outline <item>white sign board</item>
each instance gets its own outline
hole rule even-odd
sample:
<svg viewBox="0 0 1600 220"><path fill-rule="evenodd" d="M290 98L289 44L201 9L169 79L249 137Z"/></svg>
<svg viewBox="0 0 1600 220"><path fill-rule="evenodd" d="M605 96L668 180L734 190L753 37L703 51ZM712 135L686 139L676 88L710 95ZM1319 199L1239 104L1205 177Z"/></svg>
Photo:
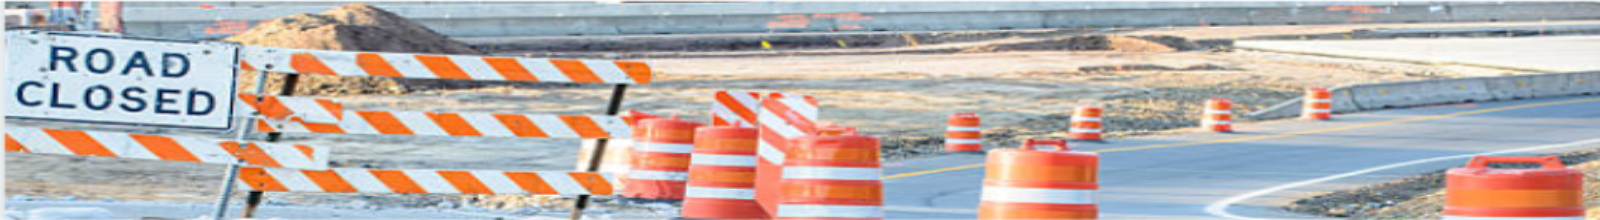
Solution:
<svg viewBox="0 0 1600 220"><path fill-rule="evenodd" d="M6 117L72 121L216 129L227 129L231 127L235 90L237 46L217 43L182 43L49 34L26 31L7 31L7 62L4 101Z"/></svg>

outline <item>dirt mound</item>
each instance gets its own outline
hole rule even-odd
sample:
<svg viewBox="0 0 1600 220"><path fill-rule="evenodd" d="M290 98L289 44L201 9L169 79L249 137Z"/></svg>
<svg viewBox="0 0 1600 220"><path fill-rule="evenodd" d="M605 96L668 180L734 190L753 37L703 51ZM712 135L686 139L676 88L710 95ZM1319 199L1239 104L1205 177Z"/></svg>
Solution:
<svg viewBox="0 0 1600 220"><path fill-rule="evenodd" d="M475 55L480 53L463 43L450 39L427 28L390 12L364 4L350 4L316 14L297 14L262 22L257 26L243 33L229 37L224 41L237 42L245 45L324 50L420 53L437 54L468 54ZM304 75L295 94L347 94L396 93L420 87L446 87L436 82L417 80L402 80L374 77L357 78L314 75ZM254 76L243 77L249 81Z"/></svg>
<svg viewBox="0 0 1600 220"><path fill-rule="evenodd" d="M992 52L1015 51L1061 50L1078 51L1108 51L1131 52L1171 52L1183 50L1192 50L1202 48L1197 44L1181 37L1163 36L1148 36L1132 37L1116 35L1088 35L1012 44L986 45L967 49L961 52Z"/></svg>

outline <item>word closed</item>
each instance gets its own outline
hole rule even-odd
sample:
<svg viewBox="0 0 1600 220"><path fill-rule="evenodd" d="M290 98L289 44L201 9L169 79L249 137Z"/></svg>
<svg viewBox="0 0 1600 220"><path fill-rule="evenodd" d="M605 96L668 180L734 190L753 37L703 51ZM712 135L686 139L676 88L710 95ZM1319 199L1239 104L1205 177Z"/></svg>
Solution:
<svg viewBox="0 0 1600 220"><path fill-rule="evenodd" d="M236 52L238 46L209 43L193 44L45 34L28 32L7 32L8 62L5 101L8 117L221 129L230 128L234 98Z"/></svg>

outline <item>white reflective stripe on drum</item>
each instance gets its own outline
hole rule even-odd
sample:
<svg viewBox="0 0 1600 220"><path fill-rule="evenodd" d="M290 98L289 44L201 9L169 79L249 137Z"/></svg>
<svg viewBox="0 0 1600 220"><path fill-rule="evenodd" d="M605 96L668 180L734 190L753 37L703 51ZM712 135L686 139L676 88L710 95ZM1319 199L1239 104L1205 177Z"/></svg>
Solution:
<svg viewBox="0 0 1600 220"><path fill-rule="evenodd" d="M1443 215L1441 220L1582 220L1585 218L1582 216L1560 217L1483 217L1461 216L1457 216Z"/></svg>
<svg viewBox="0 0 1600 220"><path fill-rule="evenodd" d="M1331 99L1314 99L1310 101L1312 102L1310 103L1331 103Z"/></svg>
<svg viewBox="0 0 1600 220"><path fill-rule="evenodd" d="M686 188L684 196L688 198L704 198L727 199L754 200L754 189L728 188L706 187L700 187L690 186Z"/></svg>
<svg viewBox="0 0 1600 220"><path fill-rule="evenodd" d="M691 153L693 148L692 144L662 143L641 141L637 141L633 151L638 152L672 153Z"/></svg>
<svg viewBox="0 0 1600 220"><path fill-rule="evenodd" d="M880 180L881 172L881 168L850 168L828 167L793 166L783 167L782 179L818 179L841 180Z"/></svg>
<svg viewBox="0 0 1600 220"><path fill-rule="evenodd" d="M1231 110L1214 110L1208 109L1204 111L1204 114L1231 114Z"/></svg>
<svg viewBox="0 0 1600 220"><path fill-rule="evenodd" d="M1103 129L1094 129L1076 128L1072 128L1068 130L1072 133L1101 133Z"/></svg>
<svg viewBox="0 0 1600 220"><path fill-rule="evenodd" d="M947 130L947 131L952 132L974 132L981 131L981 127L971 126L972 127L964 126L949 126Z"/></svg>
<svg viewBox="0 0 1600 220"><path fill-rule="evenodd" d="M1230 125L1231 123L1231 121L1214 121L1208 120L1202 122L1202 125Z"/></svg>
<svg viewBox="0 0 1600 220"><path fill-rule="evenodd" d="M1073 117L1070 121L1077 122L1100 122L1102 118L1098 117Z"/></svg>
<svg viewBox="0 0 1600 220"><path fill-rule="evenodd" d="M880 206L839 205L795 205L779 204L776 217L817 217L826 218L830 217L835 218L875 218L883 216L883 212Z"/></svg>
<svg viewBox="0 0 1600 220"><path fill-rule="evenodd" d="M708 154L693 154L691 157L691 165L704 165L727 166L735 166L752 167L756 166L757 162L756 156L752 155L730 155Z"/></svg>
<svg viewBox="0 0 1600 220"><path fill-rule="evenodd" d="M1331 110L1327 109L1308 109L1307 112L1318 113L1331 113Z"/></svg>
<svg viewBox="0 0 1600 220"><path fill-rule="evenodd" d="M945 141L946 144L982 144L982 140L980 139L953 139L947 138Z"/></svg>
<svg viewBox="0 0 1600 220"><path fill-rule="evenodd" d="M675 181L686 181L688 176L687 172L654 171L650 170L642 170L637 169L628 171L628 177L631 179L656 180Z"/></svg>
<svg viewBox="0 0 1600 220"><path fill-rule="evenodd" d="M1096 190L1088 190L1054 189L1030 188L1019 188L1005 187L985 186L982 188L981 201L1009 202L1045 203L1052 204L1094 204L1096 201Z"/></svg>

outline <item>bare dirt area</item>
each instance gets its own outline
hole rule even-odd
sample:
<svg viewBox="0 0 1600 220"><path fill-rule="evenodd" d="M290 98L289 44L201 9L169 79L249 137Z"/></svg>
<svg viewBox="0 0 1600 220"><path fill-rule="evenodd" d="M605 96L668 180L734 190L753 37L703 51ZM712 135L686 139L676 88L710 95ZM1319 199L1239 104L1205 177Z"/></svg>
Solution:
<svg viewBox="0 0 1600 220"><path fill-rule="evenodd" d="M1444 185L1445 169L1425 174L1394 181L1359 188L1328 193L1299 200L1284 207L1288 211L1319 216L1358 219L1439 219L1445 203ZM1585 207L1589 207L1587 217L1591 220L1600 219L1600 198L1600 149L1591 149L1558 155L1569 168L1580 170L1585 173ZM1536 168L1529 165L1519 164L1490 165L1500 169Z"/></svg>

